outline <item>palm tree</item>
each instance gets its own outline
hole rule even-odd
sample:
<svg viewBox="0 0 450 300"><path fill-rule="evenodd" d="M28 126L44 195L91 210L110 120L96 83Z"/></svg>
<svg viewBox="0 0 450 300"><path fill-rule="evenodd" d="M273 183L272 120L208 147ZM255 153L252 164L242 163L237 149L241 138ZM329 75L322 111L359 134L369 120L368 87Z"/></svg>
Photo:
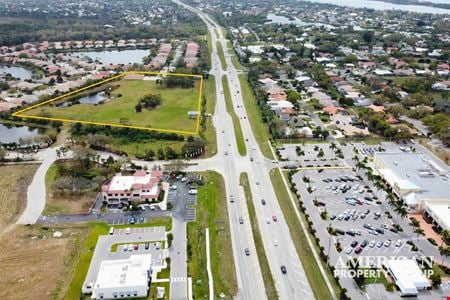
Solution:
<svg viewBox="0 0 450 300"><path fill-rule="evenodd" d="M439 252L441 256L441 263L443 266L444 262L443 264L444 260L444 257L446 257L450 255L450 247L444 247L440 246L439 248Z"/></svg>
<svg viewBox="0 0 450 300"><path fill-rule="evenodd" d="M446 230L448 229L444 230L441 233L442 237L441 246L442 248L444 241L448 240L450 237L450 230Z"/></svg>
<svg viewBox="0 0 450 300"><path fill-rule="evenodd" d="M411 225L415 228L421 227L420 226L420 222L415 218L411 218Z"/></svg>

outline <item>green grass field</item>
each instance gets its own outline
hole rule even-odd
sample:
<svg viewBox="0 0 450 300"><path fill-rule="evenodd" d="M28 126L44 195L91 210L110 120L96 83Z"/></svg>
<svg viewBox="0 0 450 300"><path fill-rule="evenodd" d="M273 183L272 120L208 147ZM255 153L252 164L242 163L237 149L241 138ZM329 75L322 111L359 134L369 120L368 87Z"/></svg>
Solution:
<svg viewBox="0 0 450 300"><path fill-rule="evenodd" d="M105 103L96 105L90 104L78 104L67 107L57 107L52 103L37 107L25 112L24 115L31 115L35 116L40 115L44 112L50 117L64 119L127 125L145 127L168 130L175 130L195 132L196 128L196 118L191 120L188 116L188 111L197 111L199 98L199 92L200 82L196 81L195 86L189 89L177 88L167 88L161 85L157 85L155 81L149 80L128 80L123 79L109 83L104 85L119 85L119 87L113 90L110 98ZM142 112L137 113L134 107L138 104L141 97L150 94L160 94L162 98L162 104L152 109L143 109Z"/></svg>
<svg viewBox="0 0 450 300"><path fill-rule="evenodd" d="M188 274L192 277L193 287L193 299L205 299L209 294L208 278L206 268L206 252L205 229L209 227L210 239L211 267L214 285L215 299L219 299L221 293L225 293L225 299L233 299L237 292L237 282L232 249L224 182L222 176L215 172L209 171L201 174L204 176L205 185L199 187L197 199L196 216L196 221L188 223L187 228L188 246Z"/></svg>
<svg viewBox="0 0 450 300"><path fill-rule="evenodd" d="M218 55L221 62L221 67L224 71L225 70L227 65L226 62L224 53L222 45L218 40L216 43L217 51Z"/></svg>

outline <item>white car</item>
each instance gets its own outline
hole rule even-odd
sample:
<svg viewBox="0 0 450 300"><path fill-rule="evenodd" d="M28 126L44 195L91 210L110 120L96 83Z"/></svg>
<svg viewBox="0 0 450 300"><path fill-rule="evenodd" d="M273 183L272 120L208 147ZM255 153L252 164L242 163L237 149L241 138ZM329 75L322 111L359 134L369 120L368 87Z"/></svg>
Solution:
<svg viewBox="0 0 450 300"><path fill-rule="evenodd" d="M372 248L376 245L374 244L376 244L374 240L373 240L369 243L369 247Z"/></svg>
<svg viewBox="0 0 450 300"><path fill-rule="evenodd" d="M176 185L172 185L171 187L170 185L170 190L177 190L177 186Z"/></svg>
<svg viewBox="0 0 450 300"><path fill-rule="evenodd" d="M345 252L346 254L350 254L353 250L353 249L354 248L351 247L347 248Z"/></svg>
<svg viewBox="0 0 450 300"><path fill-rule="evenodd" d="M402 240L400 239L399 238L395 244L396 247L400 247L402 244Z"/></svg>
<svg viewBox="0 0 450 300"><path fill-rule="evenodd" d="M278 246L278 244L277 240L273 240L274 246Z"/></svg>
<svg viewBox="0 0 450 300"><path fill-rule="evenodd" d="M126 234L130 234L131 230L130 227L127 227L125 231Z"/></svg>

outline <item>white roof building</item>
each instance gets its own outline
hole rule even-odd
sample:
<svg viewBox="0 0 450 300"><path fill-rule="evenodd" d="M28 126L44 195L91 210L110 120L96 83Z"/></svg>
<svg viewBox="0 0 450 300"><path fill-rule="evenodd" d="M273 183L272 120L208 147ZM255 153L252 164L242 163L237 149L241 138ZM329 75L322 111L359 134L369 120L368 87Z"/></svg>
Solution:
<svg viewBox="0 0 450 300"><path fill-rule="evenodd" d="M417 264L415 260L411 259L406 260L400 259L398 260L387 260L384 264L390 276L394 279L395 283L400 290L401 296L414 296L418 295L420 290L425 290L431 288L431 284L422 272Z"/></svg>
<svg viewBox="0 0 450 300"><path fill-rule="evenodd" d="M92 292L92 298L97 299L133 298L140 297L146 297L148 293L149 285L151 277L151 254L142 254L140 255L131 255L129 259L115 260L108 260L102 261Z"/></svg>
<svg viewBox="0 0 450 300"><path fill-rule="evenodd" d="M435 222L444 230L450 230L450 203L428 203L425 209L429 216L433 218L434 222Z"/></svg>
<svg viewBox="0 0 450 300"><path fill-rule="evenodd" d="M424 154L418 153L411 153L400 152L396 153L376 153L374 156L374 163L376 170L392 188L395 194L399 197L403 199L410 209L421 210L433 203L444 203L450 205L450 186L449 181L450 173L450 169L442 163L434 160L430 157Z"/></svg>

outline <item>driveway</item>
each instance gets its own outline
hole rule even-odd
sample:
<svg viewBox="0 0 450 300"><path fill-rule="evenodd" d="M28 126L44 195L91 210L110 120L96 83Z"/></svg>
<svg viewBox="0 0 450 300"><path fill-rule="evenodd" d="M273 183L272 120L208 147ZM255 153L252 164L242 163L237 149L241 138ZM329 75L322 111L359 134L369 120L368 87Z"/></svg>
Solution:
<svg viewBox="0 0 450 300"><path fill-rule="evenodd" d="M45 176L50 166L56 161L57 157L56 152L56 148L49 148L44 151L38 153L36 156L37 159L42 160L42 163L39 167L35 174L31 183L28 188L27 193L27 205L24 211L18 220L16 224L32 224L36 223L43 211L45 207L46 195Z"/></svg>

